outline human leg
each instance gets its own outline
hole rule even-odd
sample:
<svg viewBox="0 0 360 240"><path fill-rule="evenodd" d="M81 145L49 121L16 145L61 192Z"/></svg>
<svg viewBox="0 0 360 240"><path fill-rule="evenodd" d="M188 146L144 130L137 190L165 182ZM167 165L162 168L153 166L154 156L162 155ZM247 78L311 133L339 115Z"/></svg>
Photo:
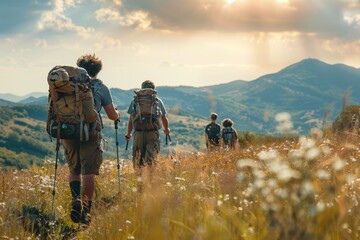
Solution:
<svg viewBox="0 0 360 240"><path fill-rule="evenodd" d="M80 149L80 145L79 141L69 140L63 140L64 153L69 169L69 185L72 198L70 214L71 220L76 223L80 222L82 211L82 203L80 198L81 186L81 170L80 155L79 151Z"/></svg>
<svg viewBox="0 0 360 240"><path fill-rule="evenodd" d="M95 176L99 174L100 167L103 161L102 157L103 147L102 148L101 133L91 138L87 142L81 143L80 150L81 167L82 179L82 188L81 197L82 201L83 209L81 217L81 222L85 224L90 224L90 212L92 205L93 198L95 190Z"/></svg>

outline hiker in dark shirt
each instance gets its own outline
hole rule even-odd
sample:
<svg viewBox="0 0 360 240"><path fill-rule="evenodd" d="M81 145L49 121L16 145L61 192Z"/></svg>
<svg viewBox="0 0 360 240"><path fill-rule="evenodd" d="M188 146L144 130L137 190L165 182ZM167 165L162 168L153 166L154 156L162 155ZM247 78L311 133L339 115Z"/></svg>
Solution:
<svg viewBox="0 0 360 240"><path fill-rule="evenodd" d="M221 128L219 124L216 123L217 118L217 114L216 113L212 113L211 116L211 123L208 124L205 128L205 134L206 146L208 150L212 150L218 148L220 145L220 132Z"/></svg>

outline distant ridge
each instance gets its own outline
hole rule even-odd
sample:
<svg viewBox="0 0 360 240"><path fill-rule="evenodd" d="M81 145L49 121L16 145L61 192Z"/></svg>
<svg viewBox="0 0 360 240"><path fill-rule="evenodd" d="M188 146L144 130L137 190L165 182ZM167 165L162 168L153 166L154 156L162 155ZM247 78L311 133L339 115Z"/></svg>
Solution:
<svg viewBox="0 0 360 240"><path fill-rule="evenodd" d="M278 112L287 112L291 114L294 125L294 130L300 133L307 133L311 127L323 127L332 122L339 113L343 104L344 95L347 94L346 104L360 105L360 69L339 63L335 64L328 64L315 58L308 58L288 66L274 73L264 75L252 81L237 80L227 83L202 87L180 86L173 87L167 86L158 86L157 90L159 95L169 109L176 110L178 114L196 116L208 119L211 112L216 111L219 116L219 121L225 118L232 118L236 128L242 131L253 131L263 133L277 133L274 117ZM133 90L123 90L112 87L111 92L114 98L115 105L120 109L126 109L134 94ZM47 93L39 93L42 97L19 100L19 104L47 104ZM325 110L327 118L323 119Z"/></svg>

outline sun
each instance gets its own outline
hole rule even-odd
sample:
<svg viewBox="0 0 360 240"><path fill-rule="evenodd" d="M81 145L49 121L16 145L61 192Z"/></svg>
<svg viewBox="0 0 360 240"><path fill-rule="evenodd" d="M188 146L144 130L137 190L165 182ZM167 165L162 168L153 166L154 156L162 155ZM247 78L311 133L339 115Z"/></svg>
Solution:
<svg viewBox="0 0 360 240"><path fill-rule="evenodd" d="M225 2L229 5L230 5L236 1L237 0L225 0Z"/></svg>
<svg viewBox="0 0 360 240"><path fill-rule="evenodd" d="M289 4L289 0L277 0L278 3L287 4Z"/></svg>

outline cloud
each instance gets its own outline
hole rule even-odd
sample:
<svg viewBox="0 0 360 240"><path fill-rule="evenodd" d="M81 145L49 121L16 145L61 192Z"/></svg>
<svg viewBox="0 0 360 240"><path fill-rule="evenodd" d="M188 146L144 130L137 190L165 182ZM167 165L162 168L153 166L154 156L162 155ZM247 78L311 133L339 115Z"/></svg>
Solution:
<svg viewBox="0 0 360 240"><path fill-rule="evenodd" d="M67 31L74 32L83 37L87 38L91 37L91 33L95 32L94 28L81 26L74 24L71 18L68 17L64 14L67 8L76 7L76 4L82 1L68 0L55 0L53 3L53 9L50 11L45 11L42 13L37 25L39 30L44 30L48 29L60 32Z"/></svg>
<svg viewBox="0 0 360 240"><path fill-rule="evenodd" d="M0 15L2 19L0 22L0 35L9 35L20 32L25 32L31 30L32 26L36 21L36 16L40 10L41 11L48 10L49 8L48 3L47 5L48 0L39 0L35 1L27 0L18 0L16 1L0 1Z"/></svg>
<svg viewBox="0 0 360 240"><path fill-rule="evenodd" d="M124 16L120 14L120 12L113 10L109 8L101 8L95 12L96 19L100 22L113 22L117 23L122 26L126 26L128 27L133 26L138 29L149 29L151 24L151 20L148 18L148 14L145 12L140 10L138 11L134 11L127 13Z"/></svg>
<svg viewBox="0 0 360 240"><path fill-rule="evenodd" d="M122 46L121 42L119 39L115 39L108 36L104 35L100 33L98 35L97 33L95 38L96 40L94 45L95 49L99 50L102 49L111 49L118 48Z"/></svg>
<svg viewBox="0 0 360 240"><path fill-rule="evenodd" d="M350 24L348 19L354 19L357 14L360 14L360 6L359 1L355 0L348 1L338 0L326 0L322 1L314 0L290 0L286 1L272 0L233 0L231 4L225 0L168 0L164 1L158 0L123 0L121 6L110 9L100 9L97 13L97 19L100 21L115 21L124 26L131 26L135 25L144 27L164 30L179 31L194 31L201 30L205 31L232 32L292 32L315 33L323 37L337 37L341 38L353 36L353 32L355 25L353 20ZM347 19L344 17L347 13Z"/></svg>
<svg viewBox="0 0 360 240"><path fill-rule="evenodd" d="M43 48L47 48L48 47L48 43L47 43L46 39L35 39L35 46Z"/></svg>

